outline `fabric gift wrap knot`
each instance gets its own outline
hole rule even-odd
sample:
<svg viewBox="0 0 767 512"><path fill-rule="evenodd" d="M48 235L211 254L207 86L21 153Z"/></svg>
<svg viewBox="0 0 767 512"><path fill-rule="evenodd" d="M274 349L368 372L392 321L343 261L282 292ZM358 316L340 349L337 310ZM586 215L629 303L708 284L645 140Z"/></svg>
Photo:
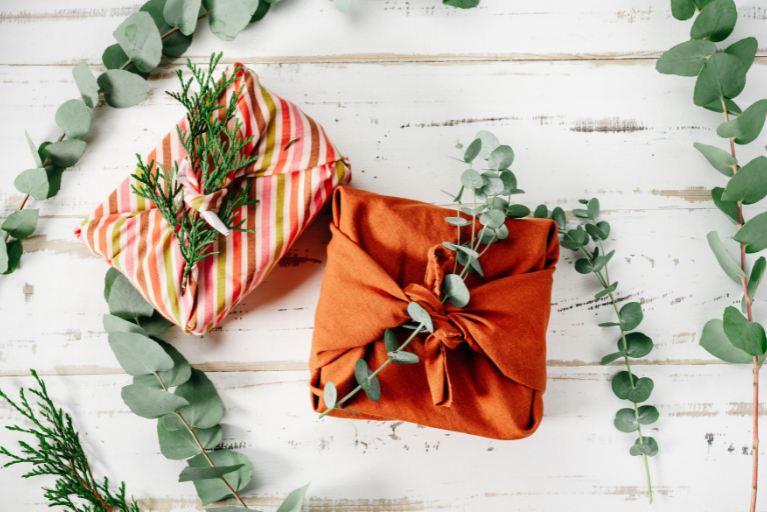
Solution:
<svg viewBox="0 0 767 512"><path fill-rule="evenodd" d="M443 220L456 215L455 211L405 199L382 196L342 186L334 192L332 233L316 316L310 364L313 407L318 412L326 411L322 390L329 380L336 384L340 398L356 387L353 370L357 359L365 359L371 369L377 368L388 359L383 337L385 329L393 329L401 344L412 331L395 328L410 321L406 306L414 300L431 315L435 332L421 334L405 349L418 355L421 363L409 365L390 365L378 375L383 393L380 402L372 402L361 392L343 405L360 414L334 410L329 415L354 419L399 420L497 439L515 439L529 436L537 429L543 414L542 396L546 383L546 331L549 318L552 280L559 253L556 223L548 220L505 220L510 237L491 246L481 259L484 277L470 273L466 283L472 295L469 304L462 309L442 300L441 284L445 275L453 272L454 254L441 245L442 240L456 242L456 229ZM461 240L471 239L471 225L463 229Z"/></svg>
<svg viewBox="0 0 767 512"><path fill-rule="evenodd" d="M209 225L221 233L210 249L214 254L194 266L185 294L181 294L184 261L176 237L153 203L133 193L130 186L138 184L130 175L75 231L76 236L96 254L127 276L147 300L164 316L191 334L204 334L216 326L237 303L260 283L322 209L336 186L350 182L351 169L348 161L332 144L322 128L296 106L265 89L254 72L237 63L226 68L225 75L238 77L215 102L224 106L239 90L236 117L242 125L236 136L242 140L254 137L241 151L241 158L258 157L255 161L230 173L219 190L204 196L175 128L144 159L170 169L175 161L178 166L177 181L183 188L185 206L198 212ZM229 231L216 214L230 189L243 186L251 179L250 197L259 202L239 208L237 220L246 219L241 227L254 232ZM188 131L185 117L177 126L183 132ZM234 118L228 128L234 129Z"/></svg>

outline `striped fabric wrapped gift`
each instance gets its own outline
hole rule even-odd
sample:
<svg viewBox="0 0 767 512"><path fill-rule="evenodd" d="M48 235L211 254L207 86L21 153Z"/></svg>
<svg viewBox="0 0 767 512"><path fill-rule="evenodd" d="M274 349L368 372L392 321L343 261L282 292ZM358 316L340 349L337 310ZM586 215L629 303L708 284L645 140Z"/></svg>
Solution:
<svg viewBox="0 0 767 512"><path fill-rule="evenodd" d="M190 334L204 334L220 323L232 308L261 282L328 201L334 188L351 181L350 165L329 140L323 128L302 112L298 107L268 91L260 85L256 74L240 64L234 64L225 71L228 77L239 65L238 78L218 100L222 105L238 90L243 88L237 107L237 117L243 125L239 133L244 139L254 134L253 142L245 147L243 156L258 156L256 161L233 172L227 181L229 187L242 186L244 179L253 179L249 194L260 202L240 208L240 215L247 221L241 226L255 233L233 232L226 236L220 235L211 250L216 254L196 264L185 293L181 295L181 282L184 263L173 231L151 202L131 192L136 180L130 176L74 231L79 240L129 278L146 299L164 316ZM175 160L180 167L187 155L174 128L144 160L160 162L169 168ZM183 130L186 122L185 118L178 125Z"/></svg>

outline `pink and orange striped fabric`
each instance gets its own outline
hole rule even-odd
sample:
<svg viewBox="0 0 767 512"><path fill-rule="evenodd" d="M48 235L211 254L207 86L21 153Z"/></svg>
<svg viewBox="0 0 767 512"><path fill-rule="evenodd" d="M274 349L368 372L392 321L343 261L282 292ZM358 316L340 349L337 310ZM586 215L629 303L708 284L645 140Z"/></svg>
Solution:
<svg viewBox="0 0 767 512"><path fill-rule="evenodd" d="M172 229L151 202L131 192L131 185L137 185L135 178L129 177L75 230L76 236L96 254L127 276L147 300L164 316L190 334L204 334L220 323L232 308L261 282L328 201L334 188L351 180L351 169L348 161L332 144L322 128L293 104L271 93L260 85L256 74L240 64L234 64L225 70L228 77L239 65L238 78L217 101L224 105L237 90L243 90L238 102L237 117L243 125L239 133L244 139L254 134L254 141L243 150L244 156L257 156L258 160L230 174L229 187L244 186L246 179L254 179L249 193L259 203L240 208L240 215L247 221L241 226L256 233L231 232L228 236L219 236L212 249L216 254L195 265L185 295L181 296L181 282L184 262ZM156 161L170 168L174 161L180 165L187 156L174 128L146 158L144 162ZM187 122L184 118L178 125L183 130Z"/></svg>

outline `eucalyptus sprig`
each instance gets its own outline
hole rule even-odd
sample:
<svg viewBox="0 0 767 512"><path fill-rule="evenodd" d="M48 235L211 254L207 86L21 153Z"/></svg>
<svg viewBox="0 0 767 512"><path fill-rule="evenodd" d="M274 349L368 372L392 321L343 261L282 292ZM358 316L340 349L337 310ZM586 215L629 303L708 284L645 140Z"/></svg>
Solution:
<svg viewBox="0 0 767 512"><path fill-rule="evenodd" d="M512 195L525 193L517 185L517 178L509 168L515 159L513 149L507 145L501 145L496 136L486 131L480 131L466 149L459 141L455 146L461 153L461 159L455 159L470 167L461 174L461 187L456 195L445 192L458 206L457 216L446 217L445 221L457 228L456 242L444 241L443 246L456 253L452 273L444 276L441 287L443 304L446 300L458 308L463 308L470 303L470 292L465 283L468 274L476 273L484 277L480 259L491 245L507 238L510 234L504 222L508 218L523 218L531 213L526 206L511 203ZM320 419L334 410L357 413L341 406L363 389L370 400L377 401L381 400L381 386L377 375L391 363L402 365L419 363L417 354L405 350L420 332L434 332L432 319L428 312L416 302L409 302L407 310L412 322L400 326L414 331L400 346L392 329L385 329L384 342L389 358L373 372L363 358L355 362L355 379L358 386L339 400L337 388L333 382L326 382L323 395L327 410L320 414ZM461 228L472 226L469 240L461 241ZM473 206L463 205L462 200L464 193L471 193ZM477 161L482 161L481 174L473 167ZM482 227L478 230L477 219Z"/></svg>
<svg viewBox="0 0 767 512"><path fill-rule="evenodd" d="M442 4L450 6L465 9L473 8L478 6L481 0L442 0ZM352 3L352 0L331 0L339 11L343 12L347 12L350 7Z"/></svg>
<svg viewBox="0 0 767 512"><path fill-rule="evenodd" d="M50 507L58 506L66 508L71 512L140 512L136 501L127 499L124 481L114 495L110 489L109 482L106 476L102 482L94 478L89 461L81 444L79 434L74 426L70 415L57 407L49 396L44 382L38 376L35 370L29 370L40 388L28 390L40 400L36 404L38 408L37 414L29 403L23 389L19 393L19 403L15 402L0 390L0 397L33 424L33 428L24 428L17 425L5 427L9 430L29 434L37 440L37 448L26 442L20 441L21 455L16 455L10 452L4 447L0 447L0 454L12 459L2 467L7 467L17 464L32 464L33 469L22 476L26 478L43 475L51 475L56 477L55 487L42 489Z"/></svg>
<svg viewBox="0 0 767 512"><path fill-rule="evenodd" d="M111 311L103 320L109 344L122 368L133 377L133 383L122 388L121 395L124 402L138 416L157 420L157 431L161 453L170 460L186 460L187 466L179 473L178 482L192 481L204 506L228 497L235 497L241 507L208 508L209 511L228 512L248 507L239 494L250 482L254 466L245 454L218 447L222 439L223 404L213 384L204 372L192 368L182 354L172 346L158 339L172 324L163 317L140 295L127 278L113 268L106 274L104 295ZM299 512L308 486L292 491L277 512Z"/></svg>
<svg viewBox="0 0 767 512"><path fill-rule="evenodd" d="M629 302L619 309L615 298L618 282L610 279L608 265L616 252L605 253L603 242L607 240L612 229L607 221L597 221L600 211L599 199L594 198L590 200L578 200L587 207L573 210L573 214L585 221L573 229L566 229L566 216L561 207L555 207L550 216L557 223L559 233L563 235L561 242L562 247L578 252L583 256L574 263L575 270L582 274L593 274L603 289L595 294L596 301L608 297L617 318L615 322L600 323L599 327L616 327L621 331L617 343L617 351L603 357L600 364L604 366L622 358L626 369L613 376L611 386L614 393L618 398L632 402L632 407L620 409L616 414L614 424L618 430L628 433L637 432L637 439L628 452L633 456L643 456L646 474L649 502L653 501L651 481L647 457L655 456L658 452L658 445L654 438L642 434L641 426L654 423L659 417L658 409L651 405L637 405L648 400L654 388L654 381L648 377L639 377L632 372L630 358L634 359L643 357L650 353L653 347L652 339L641 332L633 332L644 319L641 304L637 302ZM534 216L538 218L549 218L548 208L543 204L536 208ZM591 241L595 246L589 248Z"/></svg>
<svg viewBox="0 0 767 512"><path fill-rule="evenodd" d="M103 52L102 61L107 70L96 78L84 60L79 63L71 71L82 99L68 100L57 109L55 120L63 134L55 141L45 141L37 146L26 133L26 139L32 153L34 167L20 173L14 181L14 187L25 196L17 210L4 220L0 227L0 274L10 274L18 268L22 253L21 240L32 235L37 228L38 210L24 210L30 199L41 201L54 197L59 191L64 170L75 165L84 155L87 145L83 138L91 131L91 110L97 106L101 95L108 106L125 109L141 102L151 93L145 78L160 64L162 57L175 58L185 52L190 45L199 20L209 18L211 31L222 40L231 41L249 24L261 20L268 12L270 5L281 0L149 0L135 13L130 15L113 33L117 43L110 46Z"/></svg>
<svg viewBox="0 0 767 512"><path fill-rule="evenodd" d="M698 13L690 32L690 40L675 46L663 54L655 67L660 73L696 77L693 99L695 105L723 114L724 121L717 128L716 135L728 141L729 152L716 146L697 143L693 145L713 167L728 179L725 187L715 187L711 193L713 202L737 228L734 239L740 246L740 262L736 261L724 245L716 231L709 232L706 239L721 267L743 292L740 311L731 305L724 309L722 318L712 319L705 324L699 344L711 354L729 363L753 365L753 435L751 497L750 511L756 511L759 442L758 429L759 370L767 352L767 340L763 326L753 320L752 303L767 266L764 256L757 259L749 275L746 256L767 249L767 213L761 213L746 221L742 206L756 204L767 196L767 158L760 155L741 167L736 156L735 145L745 145L755 141L761 132L767 117L767 99L760 99L743 110L732 100L745 89L747 73L754 61L758 47L757 39L748 37L730 44L719 52L716 43L724 41L732 34L739 15L733 0L671 0L672 15L679 20L688 20Z"/></svg>
<svg viewBox="0 0 767 512"><path fill-rule="evenodd" d="M256 161L257 157L242 158L241 150L253 140L253 135L245 139L236 138L242 124L236 117L237 103L242 93L242 88L234 92L226 105L217 105L216 101L237 78L238 66L228 78L222 73L220 81L216 81L214 75L215 69L223 54L211 54L208 70L204 71L187 59L187 66L193 76L186 82L180 69L176 73L182 87L182 93L166 92L187 108L187 130L183 131L177 126L178 137L190 160L202 195L210 194L221 188L230 172ZM131 175L140 186L132 185L132 192L153 202L168 224L175 227L174 231L179 241L179 248L185 263L181 281L181 294L185 293L189 275L196 264L216 253L209 250L220 233L194 212L190 213L184 202L184 191L177 181L178 163L174 162L170 170L152 160L147 166L137 154L139 173ZM259 202L250 198L251 180L246 180L243 186L232 186L233 190L225 196L217 216L229 230L252 233L254 232L240 227L247 219L238 219L240 208ZM197 83L199 92L191 92L192 81ZM235 123L230 129L228 125L233 119ZM224 108L223 116L217 112Z"/></svg>

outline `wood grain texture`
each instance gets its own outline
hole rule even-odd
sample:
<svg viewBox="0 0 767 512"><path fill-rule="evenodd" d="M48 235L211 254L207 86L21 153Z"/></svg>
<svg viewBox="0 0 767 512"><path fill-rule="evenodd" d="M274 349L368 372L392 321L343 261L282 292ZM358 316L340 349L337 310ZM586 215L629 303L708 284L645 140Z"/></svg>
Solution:
<svg viewBox="0 0 767 512"><path fill-rule="evenodd" d="M518 199L530 207L541 203L571 209L581 197L598 197L613 228L608 245L618 251L610 272L620 283L619 300L642 302L646 315L641 330L653 338L657 348L634 368L657 382L651 401L662 415L651 431L662 451L651 463L657 510L721 511L746 508L750 467L750 368L722 364L697 346L704 323L740 300L741 292L719 269L704 237L711 229L730 237L734 229L709 200L709 190L725 182L691 146L694 141L724 146L714 132L721 116L692 106L693 79L657 75L653 64L662 51L686 39L691 23L672 20L667 0L538 0L532 3L483 0L479 9L464 11L442 7L437 0L356 0L349 14L340 14L328 0L282 0L265 19L226 44L202 28L186 55L200 63L214 50L254 68L267 88L293 101L323 125L336 145L353 161L354 187L444 205L464 168L450 159L456 139L468 142L478 130L491 130L516 150L514 170L527 194ZM634 438L611 426L615 412L626 405L611 394L609 381L618 368L597 365L615 345L615 333L595 326L613 317L604 301L595 301L596 281L573 271L574 253L564 250L555 278L548 348L549 378L542 429L526 441L500 442L394 422L317 421L309 405L307 360L329 233L326 214L303 235L277 269L213 333L193 338L171 329L167 337L197 367L209 372L226 406L224 446L243 450L255 463L254 481L244 493L255 509L273 512L289 491L311 481L307 510L318 512L646 510L643 465L627 453ZM51 200L30 202L43 216L35 236L25 241L21 270L0 278L0 387L8 393L32 383L26 372L32 366L45 376L57 402L73 413L98 474L125 481L145 512L201 510L191 485L174 482L184 463L165 460L159 453L153 423L130 414L118 394L128 381L108 348L100 317L108 311L101 294L106 264L73 239L72 229L135 167L134 153L146 154L184 113L163 91L176 89L179 60L165 63L150 77L151 96L131 109L95 108L86 157L65 173L61 193ZM111 33L142 2L121 0L0 2L0 138L5 141L0 183L0 219L11 213L23 198L11 185L16 173L33 165L23 137L23 128L38 142L60 136L53 120L57 106L78 94L71 75L72 66L84 58L98 74L103 49L114 43ZM20 480L21 467L0 469L1 511L45 511L39 480ZM738 25L732 39L765 33L767 10L759 0L740 0ZM767 46L762 43L740 105L759 99L767 78ZM742 163L764 152L766 134L738 152ZM22 421L1 403L0 426ZM756 320L766 320L766 300L756 297ZM0 444L11 447L19 437L2 430ZM765 210L749 206L748 217Z"/></svg>

